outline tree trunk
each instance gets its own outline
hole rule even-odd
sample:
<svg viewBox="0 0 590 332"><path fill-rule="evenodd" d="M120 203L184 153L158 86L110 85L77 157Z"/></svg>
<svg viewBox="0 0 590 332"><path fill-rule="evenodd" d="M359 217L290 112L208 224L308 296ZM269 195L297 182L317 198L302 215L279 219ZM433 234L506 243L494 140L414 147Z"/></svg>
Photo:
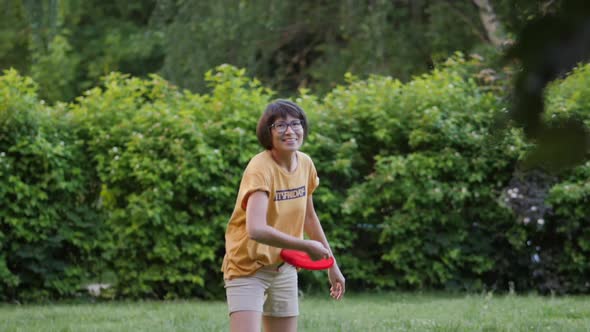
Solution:
<svg viewBox="0 0 590 332"><path fill-rule="evenodd" d="M493 45L497 47L501 47L505 44L507 40L503 35L501 24L498 20L493 8L489 0L473 0L474 4L478 7L482 23L487 33L488 39Z"/></svg>

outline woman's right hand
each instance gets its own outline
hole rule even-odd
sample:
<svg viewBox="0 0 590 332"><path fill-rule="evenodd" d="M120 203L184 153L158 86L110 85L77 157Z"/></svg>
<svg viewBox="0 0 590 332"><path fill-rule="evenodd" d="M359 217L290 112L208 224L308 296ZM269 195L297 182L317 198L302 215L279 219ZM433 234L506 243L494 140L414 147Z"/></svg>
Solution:
<svg viewBox="0 0 590 332"><path fill-rule="evenodd" d="M306 250L305 250L312 260L318 260L328 258L330 257L330 252L321 242L313 240L306 240L307 248Z"/></svg>

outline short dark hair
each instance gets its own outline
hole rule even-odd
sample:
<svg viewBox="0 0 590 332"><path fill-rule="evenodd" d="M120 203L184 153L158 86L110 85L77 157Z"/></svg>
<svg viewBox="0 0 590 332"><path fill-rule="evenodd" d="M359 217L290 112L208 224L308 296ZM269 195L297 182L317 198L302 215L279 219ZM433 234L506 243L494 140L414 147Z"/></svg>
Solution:
<svg viewBox="0 0 590 332"><path fill-rule="evenodd" d="M279 118L285 119L289 115L290 115L303 121L302 122L304 133L304 138L307 138L308 132L308 123L306 115L302 108L293 102L286 100L278 99L268 105L260 118L258 122L256 134L259 142L264 148L268 150L272 149L272 135L270 126Z"/></svg>

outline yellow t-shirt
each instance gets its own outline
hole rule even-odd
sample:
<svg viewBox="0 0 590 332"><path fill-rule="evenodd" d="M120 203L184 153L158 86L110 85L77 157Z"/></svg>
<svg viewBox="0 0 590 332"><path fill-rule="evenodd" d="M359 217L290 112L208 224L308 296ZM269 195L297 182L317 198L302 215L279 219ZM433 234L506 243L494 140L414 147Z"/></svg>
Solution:
<svg viewBox="0 0 590 332"><path fill-rule="evenodd" d="M233 213L228 223L225 236L226 253L223 260L222 269L224 273L224 279L232 279L236 277L251 275L263 266L281 262L280 253L280 248L269 246L249 239L246 227L246 209L248 196L257 191L265 191L269 197L267 215L267 224L282 232L303 239L303 230L308 197L317 188L319 181L315 167L310 157L302 152L297 151L298 164L296 170L290 173L278 166L272 157L270 151L267 150L258 154L251 159L243 175Z"/></svg>

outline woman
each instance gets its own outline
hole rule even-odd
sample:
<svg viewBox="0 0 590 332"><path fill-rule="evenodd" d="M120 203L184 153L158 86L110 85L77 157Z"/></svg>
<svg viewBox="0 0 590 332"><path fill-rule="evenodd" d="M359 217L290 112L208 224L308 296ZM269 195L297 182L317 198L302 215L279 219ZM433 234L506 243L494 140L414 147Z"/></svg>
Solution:
<svg viewBox="0 0 590 332"><path fill-rule="evenodd" d="M278 100L268 105L258 123L257 130L258 141L266 149L251 159L243 175L235 207L226 230L226 253L222 266L230 316L231 331L259 331L263 324L265 332L276 331L296 331L298 313L297 269L281 260L280 253L282 248L306 251L314 261L333 256L330 247L313 206L312 194L320 182L311 158L299 150L308 133L308 123L304 111L295 103L284 100ZM345 291L345 280L338 266L336 262L327 272L331 286L330 292L333 299L341 299ZM309 239L303 240L304 231Z"/></svg>

